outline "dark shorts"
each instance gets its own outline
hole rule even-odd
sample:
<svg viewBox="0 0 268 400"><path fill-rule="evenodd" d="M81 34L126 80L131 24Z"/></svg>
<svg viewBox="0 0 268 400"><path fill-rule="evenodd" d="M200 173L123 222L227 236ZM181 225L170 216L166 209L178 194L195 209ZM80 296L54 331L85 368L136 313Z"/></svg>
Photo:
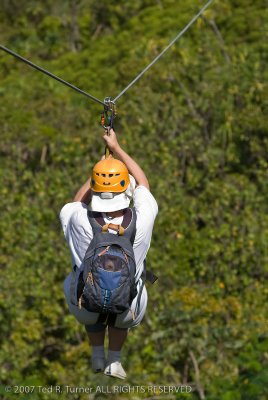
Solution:
<svg viewBox="0 0 268 400"><path fill-rule="evenodd" d="M100 332L104 330L105 330L108 325L109 324L97 323L95 324L89 325L85 325L85 328L87 332ZM114 327L114 329L123 330L128 330L128 328L122 328Z"/></svg>

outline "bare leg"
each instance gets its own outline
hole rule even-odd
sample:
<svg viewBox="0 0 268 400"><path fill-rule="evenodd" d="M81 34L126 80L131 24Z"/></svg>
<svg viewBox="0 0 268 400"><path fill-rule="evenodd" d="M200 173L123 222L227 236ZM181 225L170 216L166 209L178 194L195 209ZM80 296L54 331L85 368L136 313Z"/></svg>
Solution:
<svg viewBox="0 0 268 400"><path fill-rule="evenodd" d="M106 329L104 329L98 332L89 332L87 329L87 334L89 338L90 343L92 347L92 355L91 362L92 368L95 373L104 371L105 366L106 362L105 356L104 345L105 335Z"/></svg>
<svg viewBox="0 0 268 400"><path fill-rule="evenodd" d="M104 342L106 329L102 330L104 331L96 332L89 332L87 331L88 336L90 341L91 346L100 346L104 345Z"/></svg>
<svg viewBox="0 0 268 400"><path fill-rule="evenodd" d="M108 327L109 341L109 350L114 351L120 351L127 337L128 333L128 329L118 329L111 326Z"/></svg>
<svg viewBox="0 0 268 400"><path fill-rule="evenodd" d="M120 361L120 356L121 350L126 339L128 333L128 329L118 329L108 325L109 342L108 353L108 360L107 358L108 363L105 369L104 374L122 379L126 379L126 373L123 368Z"/></svg>

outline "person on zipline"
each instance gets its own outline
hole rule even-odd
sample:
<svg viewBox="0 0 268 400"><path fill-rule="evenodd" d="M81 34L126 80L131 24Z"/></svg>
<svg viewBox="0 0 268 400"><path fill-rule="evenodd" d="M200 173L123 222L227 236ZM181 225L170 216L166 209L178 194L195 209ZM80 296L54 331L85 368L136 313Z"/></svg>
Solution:
<svg viewBox="0 0 268 400"><path fill-rule="evenodd" d="M147 293L142 277L145 266L145 260L150 244L154 222L158 212L158 207L156 201L150 192L149 183L144 172L134 160L120 147L114 130L110 129L103 137L109 149L118 159L112 158L113 171L112 176L113 184L117 189L110 194L105 187L104 197L99 191L94 191L93 187L97 185L97 177L108 176L107 165L111 165L107 160L111 161L111 158L99 162L94 166L92 175L76 194L73 201L65 205L60 212L60 219L65 237L71 251L73 270L64 281L64 291L69 310L86 329L92 349L92 368L94 372L103 372L107 375L123 379L127 377L120 361L120 353L128 334L129 329L138 325L143 320L147 305ZM135 279L138 293L132 302L130 309L116 315L113 321L108 319L104 322L101 318L101 314L89 311L72 299L72 293L75 276L75 270L81 268L86 251L93 238L93 230L88 215L88 209L93 212L99 212L102 219L107 226L114 225L120 226L123 222L124 216L129 206L131 199L133 199L136 218L136 228L133 239L133 247L136 265ZM104 348L104 342L107 325L109 338L108 355L106 359ZM119 192L118 187L128 181L128 186ZM117 233L113 230L109 229L109 233ZM107 181L106 185L111 184Z"/></svg>

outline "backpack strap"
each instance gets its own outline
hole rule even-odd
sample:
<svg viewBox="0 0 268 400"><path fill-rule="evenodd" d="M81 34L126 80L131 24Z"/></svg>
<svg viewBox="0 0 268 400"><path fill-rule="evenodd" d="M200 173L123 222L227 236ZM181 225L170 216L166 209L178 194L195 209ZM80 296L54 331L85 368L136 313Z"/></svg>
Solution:
<svg viewBox="0 0 268 400"><path fill-rule="evenodd" d="M106 223L102 215L102 213L98 212L94 212L88 209L88 219L93 231L93 235L99 232L107 231L109 227L112 229L117 230L119 234L123 235L128 238L133 246L135 238L136 232L136 223L137 217L135 208L128 208L124 210L123 220L121 225L107 224ZM124 229L120 229L121 226Z"/></svg>
<svg viewBox="0 0 268 400"><path fill-rule="evenodd" d="M145 280L150 282L151 284L155 283L155 282L158 278L153 272L147 269L147 263L145 258L143 265L144 263L144 268L141 277L144 282Z"/></svg>
<svg viewBox="0 0 268 400"><path fill-rule="evenodd" d="M96 221L100 226L104 226L105 224L104 218L102 217L102 213L98 212L98 214L97 212L95 217L94 215L94 218Z"/></svg>
<svg viewBox="0 0 268 400"><path fill-rule="evenodd" d="M130 241L132 246L134 245L134 242L136 234L136 226L137 216L135 208L134 207L132 208L128 208L125 217L124 215L125 221L123 219L122 225L125 229L125 233L124 235L128 237ZM124 222L128 223L127 224L127 227L124 227Z"/></svg>
<svg viewBox="0 0 268 400"><path fill-rule="evenodd" d="M101 232L103 224L104 226L105 224L105 222L100 212L94 212L90 210L88 210L87 213L88 219L91 226L92 227L93 235L93 237L96 233Z"/></svg>
<svg viewBox="0 0 268 400"><path fill-rule="evenodd" d="M128 238L133 246L135 238L136 232L136 226L137 216L135 208L126 208L124 212L123 220L121 226L124 230L123 235ZM88 218L93 230L93 236L98 232L102 232L102 228L107 225L102 216L102 213L98 212L93 212L88 209ZM144 269L141 277L144 281L148 281L152 284L159 278L146 268L146 258L144 261Z"/></svg>
<svg viewBox="0 0 268 400"><path fill-rule="evenodd" d="M124 210L124 214L123 219L121 226L125 229L129 226L132 219L132 209L130 208L128 208Z"/></svg>

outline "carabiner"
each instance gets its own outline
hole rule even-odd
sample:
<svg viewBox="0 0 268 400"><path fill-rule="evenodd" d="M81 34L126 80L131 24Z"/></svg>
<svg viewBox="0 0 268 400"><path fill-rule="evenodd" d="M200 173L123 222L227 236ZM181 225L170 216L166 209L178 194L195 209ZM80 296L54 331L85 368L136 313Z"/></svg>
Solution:
<svg viewBox="0 0 268 400"><path fill-rule="evenodd" d="M112 99L111 97L106 97L104 100L104 109L102 114L101 115L101 124L103 128L107 131L109 128L113 128L113 125L114 119L116 115L116 107L115 103Z"/></svg>
<svg viewBox="0 0 268 400"><path fill-rule="evenodd" d="M112 97L106 97L104 100L104 109L102 114L101 115L101 124L104 129L105 130L107 135L109 135L109 129L114 127L113 126L114 119L116 115L116 107L115 102L110 98ZM107 146L106 145L105 152L105 157L106 159L112 154Z"/></svg>

